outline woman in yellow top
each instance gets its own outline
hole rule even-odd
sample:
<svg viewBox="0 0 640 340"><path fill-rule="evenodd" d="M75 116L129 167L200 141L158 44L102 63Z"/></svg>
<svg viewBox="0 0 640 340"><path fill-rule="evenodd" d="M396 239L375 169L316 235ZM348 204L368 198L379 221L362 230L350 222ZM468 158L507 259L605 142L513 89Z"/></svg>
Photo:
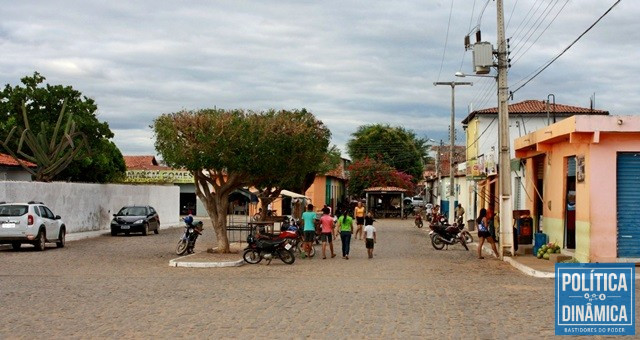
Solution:
<svg viewBox="0 0 640 340"><path fill-rule="evenodd" d="M358 202L358 203L354 210L354 215L356 218L356 222L357 226L355 234L355 239L362 239L362 233L364 222L365 212L365 208L362 203L363 202ZM357 236L360 235L360 238Z"/></svg>

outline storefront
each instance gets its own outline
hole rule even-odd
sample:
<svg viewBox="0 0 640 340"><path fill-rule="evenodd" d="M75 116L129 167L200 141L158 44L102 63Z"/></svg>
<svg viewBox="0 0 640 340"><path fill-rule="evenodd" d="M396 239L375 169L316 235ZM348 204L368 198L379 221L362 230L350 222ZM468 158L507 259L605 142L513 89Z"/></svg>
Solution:
<svg viewBox="0 0 640 340"><path fill-rule="evenodd" d="M640 262L640 210L636 207L640 199L640 117L630 116L575 116L516 139L515 144L516 157L521 158L524 165L526 184L525 207L538 219L541 231L547 234L549 241L561 245L564 253L572 255L581 262Z"/></svg>

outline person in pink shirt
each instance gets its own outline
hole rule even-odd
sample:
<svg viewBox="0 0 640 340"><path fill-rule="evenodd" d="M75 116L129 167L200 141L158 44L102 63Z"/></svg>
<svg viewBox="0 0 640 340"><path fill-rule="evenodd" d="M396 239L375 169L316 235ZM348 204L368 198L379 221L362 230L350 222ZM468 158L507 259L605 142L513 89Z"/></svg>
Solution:
<svg viewBox="0 0 640 340"><path fill-rule="evenodd" d="M333 218L329 215L330 211L327 207L322 209L323 214L321 218L320 217L321 229L322 251L323 259L326 259L326 246L328 241L331 253L331 258L333 258L337 255L334 252L332 238L333 240L333 230L335 226Z"/></svg>

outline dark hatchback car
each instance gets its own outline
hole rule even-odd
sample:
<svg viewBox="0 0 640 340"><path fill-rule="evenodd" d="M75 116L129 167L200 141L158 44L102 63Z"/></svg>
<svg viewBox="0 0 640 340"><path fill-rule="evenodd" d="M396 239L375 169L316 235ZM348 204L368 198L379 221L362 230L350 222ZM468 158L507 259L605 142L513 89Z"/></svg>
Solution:
<svg viewBox="0 0 640 340"><path fill-rule="evenodd" d="M147 236L152 229L155 234L159 234L160 223L159 216L153 207L147 206L125 206L116 214L111 222L111 235L115 236L119 233L123 233L128 234L132 232L142 232L143 235Z"/></svg>

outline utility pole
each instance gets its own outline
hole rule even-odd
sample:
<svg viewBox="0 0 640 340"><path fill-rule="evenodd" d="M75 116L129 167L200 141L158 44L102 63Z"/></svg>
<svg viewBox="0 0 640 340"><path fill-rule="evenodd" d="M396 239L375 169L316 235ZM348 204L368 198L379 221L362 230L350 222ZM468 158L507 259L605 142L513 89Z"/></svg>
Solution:
<svg viewBox="0 0 640 340"><path fill-rule="evenodd" d="M501 257L505 257L505 249L509 252L510 256L514 255L512 220L513 215L511 201L511 178L510 155L510 136L508 116L508 94L507 71L508 67L507 54L507 49L505 37L504 16L503 0L496 0L497 10L498 64L498 108L499 130L499 171L500 203L499 217L500 223L500 253Z"/></svg>
<svg viewBox="0 0 640 340"><path fill-rule="evenodd" d="M443 146L443 142L441 139L438 147L436 147L436 151L437 155L436 160L436 168L437 188L437 192L435 205L439 205L440 203L441 187L441 174L440 167L441 161L440 156L441 150Z"/></svg>
<svg viewBox="0 0 640 340"><path fill-rule="evenodd" d="M449 204L449 221L453 223L455 216L454 212L455 206L455 201L454 174L453 161L454 157L455 135L455 86L468 85L472 86L474 84L470 82L457 82L453 81L451 82L434 82L434 86L442 85L446 85L451 87L451 112L450 135L449 165L450 166L449 189L449 198L448 196Z"/></svg>

